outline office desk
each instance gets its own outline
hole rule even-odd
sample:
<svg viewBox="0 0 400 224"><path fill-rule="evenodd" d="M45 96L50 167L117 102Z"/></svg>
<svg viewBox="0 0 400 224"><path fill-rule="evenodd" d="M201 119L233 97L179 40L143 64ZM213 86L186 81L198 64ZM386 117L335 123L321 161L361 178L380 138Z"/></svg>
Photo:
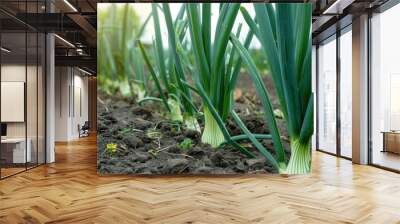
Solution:
<svg viewBox="0 0 400 224"><path fill-rule="evenodd" d="M382 132L383 134L383 151L381 152L391 152L393 153L400 154L400 132L388 131L386 132Z"/></svg>
<svg viewBox="0 0 400 224"><path fill-rule="evenodd" d="M30 138L24 139L26 138L4 138L6 139L1 139L1 144L2 156L4 159L3 155L3 151L6 156L8 154L5 159L7 162L16 164L19 163L31 162L31 147L32 143ZM26 149L26 153L25 150L25 146L26 142L28 143Z"/></svg>

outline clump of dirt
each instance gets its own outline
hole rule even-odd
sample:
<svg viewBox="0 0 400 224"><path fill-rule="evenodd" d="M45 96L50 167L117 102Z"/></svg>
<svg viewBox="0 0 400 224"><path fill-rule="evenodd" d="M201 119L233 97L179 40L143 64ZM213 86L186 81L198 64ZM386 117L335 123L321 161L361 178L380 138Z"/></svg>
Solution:
<svg viewBox="0 0 400 224"><path fill-rule="evenodd" d="M164 175L187 174L232 174L255 173L273 173L277 172L251 144L244 142L240 143L256 154L256 158L249 158L230 145L225 145L216 149L206 144L201 143L201 134L195 131L187 130L178 123L170 122L163 117L158 104L149 104L138 106L135 102L116 97L106 96L99 94L98 111L98 174L141 174ZM254 101L250 96L243 95L243 102L237 102L236 110L243 121L252 133L270 133L260 110L249 110L249 101L256 108L260 108L259 102ZM233 120L230 118L226 126L232 136L243 134ZM271 153L275 154L272 140L262 140L263 144ZM288 160L290 156L289 145L287 141L283 141ZM108 143L117 144L116 151L106 150ZM279 120L278 124L282 133L286 133L283 122Z"/></svg>

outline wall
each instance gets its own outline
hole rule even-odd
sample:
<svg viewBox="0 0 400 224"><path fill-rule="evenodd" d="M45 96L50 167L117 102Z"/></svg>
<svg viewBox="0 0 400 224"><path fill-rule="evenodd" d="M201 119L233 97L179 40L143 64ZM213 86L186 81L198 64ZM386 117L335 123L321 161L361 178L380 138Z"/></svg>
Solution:
<svg viewBox="0 0 400 224"><path fill-rule="evenodd" d="M352 144L352 162L360 164L368 164L368 37L368 15L362 15L353 19L352 26Z"/></svg>
<svg viewBox="0 0 400 224"><path fill-rule="evenodd" d="M29 140L31 149L32 163L44 163L44 133L44 83L42 70L42 66L19 64L16 63L12 64L8 63L1 66L1 82L8 82L13 81L24 82L26 85L26 109L26 118L25 122L6 122L7 126L7 138L25 138L25 135ZM6 110L8 108L1 108L2 110Z"/></svg>
<svg viewBox="0 0 400 224"><path fill-rule="evenodd" d="M69 128L68 124L69 110L69 102L68 104L69 98L69 86L70 82L69 69L66 67L56 67L55 70L55 141L64 141L68 139Z"/></svg>
<svg viewBox="0 0 400 224"><path fill-rule="evenodd" d="M25 65L12 65L2 65L1 70L1 81L19 81L27 83L27 100L27 119L28 137L30 137L29 134L35 132L36 136L37 108L37 103L41 103L41 105L38 105L41 109L43 101L38 102L36 84L37 86L36 73L36 66L28 66L26 69ZM25 122L12 122L7 124L7 137L25 137ZM25 82L26 70L27 68L27 76L28 80Z"/></svg>
<svg viewBox="0 0 400 224"><path fill-rule="evenodd" d="M81 72L78 69L70 67L56 67L55 87L55 141L67 141L79 138L78 125L83 125L85 121L88 121L88 78Z"/></svg>
<svg viewBox="0 0 400 224"><path fill-rule="evenodd" d="M46 163L50 163L55 162L55 88L56 90L55 83L55 39L53 34L50 33L46 35L46 55L45 53L46 61L46 75L45 80L46 96L45 98L46 102L46 106L45 110L46 114L46 128L45 126L46 134ZM50 1L47 1L45 5L51 9L52 4L50 4Z"/></svg>
<svg viewBox="0 0 400 224"><path fill-rule="evenodd" d="M74 78L73 83L73 88L70 89L75 91L72 92L73 96L72 96L72 103L71 101L72 106L71 110L72 114L71 125L72 129L71 130L71 135L75 138L79 137L78 126L78 125L82 126L88 119L88 78L80 75L83 74L79 72L77 76L76 71L78 70L75 70Z"/></svg>

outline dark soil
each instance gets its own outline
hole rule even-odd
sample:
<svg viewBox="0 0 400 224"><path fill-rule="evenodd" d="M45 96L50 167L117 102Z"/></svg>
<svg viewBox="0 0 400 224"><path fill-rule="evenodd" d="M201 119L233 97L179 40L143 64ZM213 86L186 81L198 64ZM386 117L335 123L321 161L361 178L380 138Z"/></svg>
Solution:
<svg viewBox="0 0 400 224"><path fill-rule="evenodd" d="M143 106L139 106L132 102L116 97L105 96L99 93L98 112L98 173L103 174L123 174L140 175L144 174L161 175L192 174L233 174L256 173L273 173L277 172L252 145L247 142L240 142L258 156L252 159L247 157L235 148L229 145L225 145L216 149L200 142L201 134L195 131L185 130L180 124L167 121L161 114L160 105L154 104L147 104ZM259 111L260 106L252 92L243 95L236 104L236 110L243 121L252 133L269 133L268 129L263 116ZM227 124L227 128L232 136L243 134L235 123L230 119ZM271 140L263 140L262 144L274 155L274 148ZM105 146L109 143L117 144L117 152L108 152ZM283 123L280 119L278 124L283 134L287 136ZM284 142L288 160L290 155L288 142ZM190 141L192 146L186 147L180 146L183 141ZM202 127L201 118L199 121Z"/></svg>

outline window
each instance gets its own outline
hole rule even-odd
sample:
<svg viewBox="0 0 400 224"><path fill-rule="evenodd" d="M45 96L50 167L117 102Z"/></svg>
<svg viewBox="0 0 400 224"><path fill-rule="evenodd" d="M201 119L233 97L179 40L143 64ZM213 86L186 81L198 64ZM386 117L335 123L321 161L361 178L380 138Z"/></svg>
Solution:
<svg viewBox="0 0 400 224"><path fill-rule="evenodd" d="M352 37L351 26L350 26L342 31L340 38L340 154L345 157L352 158Z"/></svg>
<svg viewBox="0 0 400 224"><path fill-rule="evenodd" d="M400 5L397 5L379 14L375 14L371 19L371 64L372 68L371 75L371 94L370 101L371 139L372 143L371 154L372 163L381 166L397 170L400 170L400 105L399 101L400 91L400 65L399 61L400 43L400 31L397 27L400 20Z"/></svg>
<svg viewBox="0 0 400 224"><path fill-rule="evenodd" d="M336 153L336 83L336 79L337 75L336 68L336 36L333 36L324 43L320 44L318 50L318 149L324 151L332 153Z"/></svg>

